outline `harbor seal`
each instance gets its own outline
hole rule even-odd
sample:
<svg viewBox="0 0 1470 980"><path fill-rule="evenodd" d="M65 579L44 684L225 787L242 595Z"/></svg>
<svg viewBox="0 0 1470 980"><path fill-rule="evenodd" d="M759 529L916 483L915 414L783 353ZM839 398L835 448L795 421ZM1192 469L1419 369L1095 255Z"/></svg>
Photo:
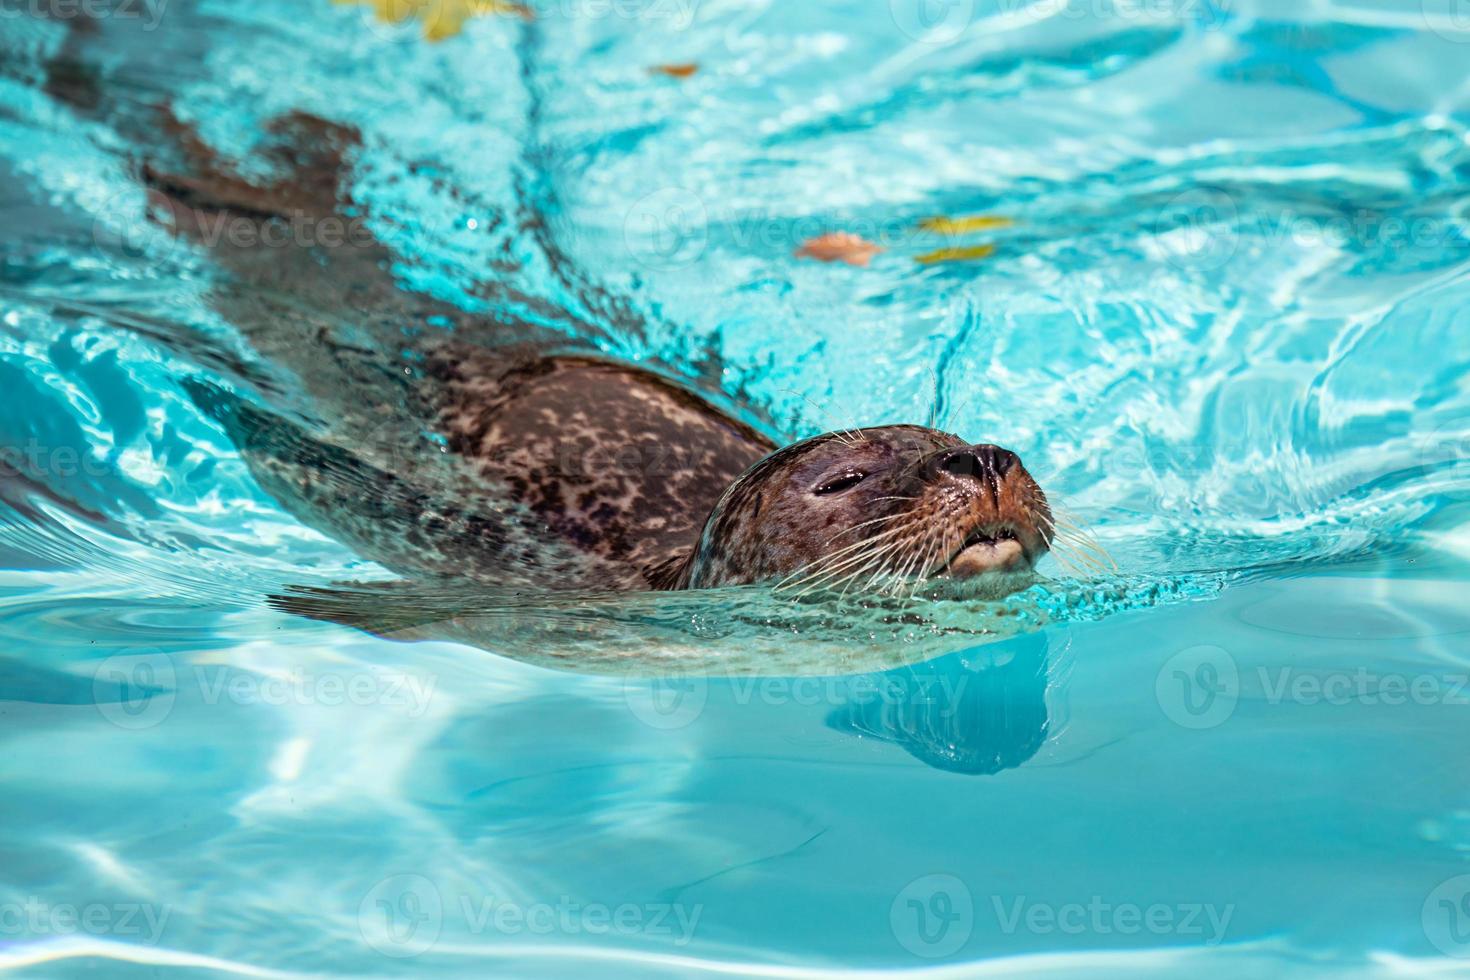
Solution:
<svg viewBox="0 0 1470 980"><path fill-rule="evenodd" d="M152 160L140 169L165 225L203 247L214 271L210 302L277 364L291 369L329 423L319 426L208 382L189 383L195 402L224 426L263 487L299 518L405 577L467 580L500 586L602 591L697 589L763 583L792 588L856 588L1025 573L1050 546L1054 527L1045 495L1013 452L926 427L895 425L831 433L779 448L769 425L686 376L608 357L589 335L548 328L544 316L476 316L457 306L401 287L392 277L393 251L353 218L366 210L352 195L351 171L362 137L349 128L299 113L269 128L267 148L275 180L251 180L217 157L191 129L171 118L172 166ZM328 244L267 232L282 225L317 228L335 217L355 232ZM402 436L390 452L376 452L385 417Z"/></svg>
<svg viewBox="0 0 1470 980"><path fill-rule="evenodd" d="M944 577L964 579L993 573L1014 574L1029 571L1050 546L1052 519L1046 497L1014 453L991 444L969 444L956 435L914 425L893 425L822 435L775 452L747 471L721 496L674 582L679 587L700 588L775 580L784 585L841 586Z"/></svg>

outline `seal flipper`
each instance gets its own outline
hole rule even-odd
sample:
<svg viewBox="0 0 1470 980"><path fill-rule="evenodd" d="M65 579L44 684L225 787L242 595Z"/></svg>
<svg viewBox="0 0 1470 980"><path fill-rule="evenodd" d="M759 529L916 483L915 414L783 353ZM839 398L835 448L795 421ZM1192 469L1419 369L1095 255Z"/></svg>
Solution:
<svg viewBox="0 0 1470 980"><path fill-rule="evenodd" d="M361 131L305 112L292 112L270 121L259 154L265 167L279 176L270 182L247 178L212 149L193 127L165 106L158 121L169 150L140 164L141 178L174 234L204 246L223 279L209 294L218 314L247 334L267 356L301 360L300 336L327 329L371 338L388 351L401 344L404 327L450 327L459 338L489 348L534 343L542 347L594 349L594 341L607 341L606 331L505 284L477 279L468 289L479 298L494 302L504 315L486 316L402 287L392 271L395 263L409 259L377 236L352 188L356 161L365 148ZM303 331L279 320L284 315L310 315L320 323Z"/></svg>
<svg viewBox="0 0 1470 980"><path fill-rule="evenodd" d="M203 413L217 421L234 443L262 488L297 518L336 537L364 557L406 575L459 573L479 579L521 580L536 569L512 558L509 547L514 536L508 523L485 516L491 508L467 508L463 499L452 499L430 487L420 486L339 446L309 434L302 425L265 410L211 383L188 379L182 385Z"/></svg>

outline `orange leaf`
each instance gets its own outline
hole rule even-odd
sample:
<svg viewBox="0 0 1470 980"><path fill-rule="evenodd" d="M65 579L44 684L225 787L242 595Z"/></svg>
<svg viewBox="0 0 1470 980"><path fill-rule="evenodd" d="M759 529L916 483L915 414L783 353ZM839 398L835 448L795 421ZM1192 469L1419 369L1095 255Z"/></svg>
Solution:
<svg viewBox="0 0 1470 980"><path fill-rule="evenodd" d="M874 255L884 250L882 248L854 234L843 232L833 232L809 239L794 253L798 257L809 257L825 262L840 261L855 267L866 267Z"/></svg>
<svg viewBox="0 0 1470 980"><path fill-rule="evenodd" d="M662 74L672 78L685 79L693 76L699 69L699 65L695 63L676 63L651 66L648 71L655 74Z"/></svg>

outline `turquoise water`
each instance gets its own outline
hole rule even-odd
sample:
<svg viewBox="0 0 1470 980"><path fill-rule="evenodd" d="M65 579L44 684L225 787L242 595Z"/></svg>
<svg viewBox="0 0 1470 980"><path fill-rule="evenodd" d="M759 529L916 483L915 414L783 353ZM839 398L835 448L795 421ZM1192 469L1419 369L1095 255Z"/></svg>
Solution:
<svg viewBox="0 0 1470 980"><path fill-rule="evenodd" d="M536 18L484 15L436 44L357 5L169 2L114 8L95 20L11 4L0 25L0 375L0 972L26 977L824 976L846 968L920 976L1438 976L1470 971L1470 606L1470 18L1452 1L761 3L534 3ZM504 595L471 589L379 599L386 572L294 518L262 489L184 383L204 380L299 417L323 438L369 455L380 447L344 422L352 405L393 398L394 385L346 387L290 336L219 315L209 258L151 221L137 166L161 152L139 120L164 100L247 173L265 172L255 144L273 117L306 110L363 131L351 189L401 284L479 315L513 314L717 387L783 440L850 425L924 420L1010 447L1117 565L1043 563L1046 582L1000 603L931 596L794 605L757 589L670 596ZM381 364L411 364L415 340L445 323L341 324ZM883 248L865 268L794 257L805 240L831 230L855 233ZM366 631L281 609L292 594L374 614ZM388 448L416 461L437 451L405 421ZM1008 218L953 235L920 225L937 215ZM987 246L993 254L936 262L933 252ZM648 69L697 63L683 80Z"/></svg>

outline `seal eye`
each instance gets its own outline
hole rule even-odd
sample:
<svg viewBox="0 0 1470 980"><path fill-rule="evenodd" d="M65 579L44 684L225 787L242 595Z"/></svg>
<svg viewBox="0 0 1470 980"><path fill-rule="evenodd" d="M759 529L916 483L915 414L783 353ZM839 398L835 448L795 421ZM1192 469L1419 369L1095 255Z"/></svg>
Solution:
<svg viewBox="0 0 1470 980"><path fill-rule="evenodd" d="M815 488L812 492L816 495L822 496L836 494L855 486L865 478L866 474L854 471L850 471L827 480Z"/></svg>

